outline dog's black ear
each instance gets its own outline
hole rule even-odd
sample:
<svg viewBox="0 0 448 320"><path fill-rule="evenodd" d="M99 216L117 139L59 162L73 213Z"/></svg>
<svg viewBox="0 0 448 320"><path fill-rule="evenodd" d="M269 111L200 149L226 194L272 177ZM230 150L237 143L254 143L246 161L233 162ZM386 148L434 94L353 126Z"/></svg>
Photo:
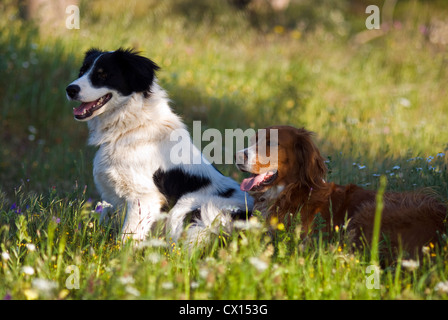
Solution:
<svg viewBox="0 0 448 320"><path fill-rule="evenodd" d="M102 53L104 53L104 51L102 51L96 48L92 48L88 50L85 53L85 59L90 58L88 57L96 56Z"/></svg>
<svg viewBox="0 0 448 320"><path fill-rule="evenodd" d="M148 92L153 81L155 76L155 72L160 69L154 62L147 58L142 56L138 52L133 49L124 49L120 48L114 52L114 54L118 60L122 71L128 85L133 92Z"/></svg>

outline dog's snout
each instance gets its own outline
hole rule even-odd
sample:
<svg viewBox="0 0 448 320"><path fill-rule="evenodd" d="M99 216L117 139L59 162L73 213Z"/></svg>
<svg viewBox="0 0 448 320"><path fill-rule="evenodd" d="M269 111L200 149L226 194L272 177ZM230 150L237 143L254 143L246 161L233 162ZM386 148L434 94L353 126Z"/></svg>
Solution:
<svg viewBox="0 0 448 320"><path fill-rule="evenodd" d="M78 95L80 91L80 87L77 85L72 85L74 84L70 85L66 88L66 90L67 94L69 98L75 99Z"/></svg>
<svg viewBox="0 0 448 320"><path fill-rule="evenodd" d="M248 153L247 149L243 149L245 150L238 151L235 156L236 165L237 164L246 164L248 160Z"/></svg>

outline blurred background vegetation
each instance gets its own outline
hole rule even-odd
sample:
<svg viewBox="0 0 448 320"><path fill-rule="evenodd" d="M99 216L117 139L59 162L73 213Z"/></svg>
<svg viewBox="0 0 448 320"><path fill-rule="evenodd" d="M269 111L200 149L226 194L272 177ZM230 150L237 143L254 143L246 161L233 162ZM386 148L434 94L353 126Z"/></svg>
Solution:
<svg viewBox="0 0 448 320"><path fill-rule="evenodd" d="M173 108L190 127L193 120L202 120L202 128L260 128L277 123L312 129L324 155L329 157L332 178L337 182L351 182L375 187L378 175L403 170L390 185L400 190L435 184L448 196L445 176L432 174L444 170L446 161L444 153L448 140L448 101L446 95L448 79L448 5L447 1L401 0L374 1L338 0L208 0L87 1L3 0L0 5L0 189L11 198L17 189L40 193L55 189L66 192L87 186L87 195L96 196L91 170L94 149L86 146L87 126L73 120L72 109L76 104L66 101L65 88L76 76L85 51L93 46L107 51L122 47L134 47L162 67L158 75L161 85L169 92ZM379 30L367 30L365 8L371 4L390 9ZM66 6L73 3L80 6L80 29L66 29ZM224 173L240 178L234 166L219 166ZM438 167L425 165L434 156Z"/></svg>

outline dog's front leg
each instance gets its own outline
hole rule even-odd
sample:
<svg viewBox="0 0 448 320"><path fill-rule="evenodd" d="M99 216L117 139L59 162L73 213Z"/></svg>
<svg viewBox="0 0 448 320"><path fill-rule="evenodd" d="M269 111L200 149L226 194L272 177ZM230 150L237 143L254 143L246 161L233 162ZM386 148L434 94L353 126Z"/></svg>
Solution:
<svg viewBox="0 0 448 320"><path fill-rule="evenodd" d="M159 202L155 199L135 199L137 200L127 201L127 210L125 218L122 229L122 243L129 239L140 240L144 240L147 236L152 226L157 219L160 215L161 206Z"/></svg>

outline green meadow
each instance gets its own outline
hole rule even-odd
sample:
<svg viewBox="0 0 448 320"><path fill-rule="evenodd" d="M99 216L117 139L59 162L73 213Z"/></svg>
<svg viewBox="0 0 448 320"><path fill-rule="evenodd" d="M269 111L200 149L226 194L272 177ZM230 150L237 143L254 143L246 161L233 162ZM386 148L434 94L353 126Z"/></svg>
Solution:
<svg viewBox="0 0 448 320"><path fill-rule="evenodd" d="M256 216L238 225L234 233L217 235L207 250L188 250L181 242L172 244L161 230L154 230L146 242L121 244L118 232L109 225L99 225L100 199L93 182L92 165L95 148L87 146L87 125L73 120L72 110L77 104L66 100L65 87L76 78L85 51L92 47L108 50L132 46L161 66L158 76L160 85L168 91L173 109L191 129L193 121L201 121L202 129L258 129L270 125L285 124L314 130L316 143L327 160L329 171L327 180L342 184L353 183L377 191L382 176L387 178L387 190L400 191L430 188L445 202L448 198L447 150L448 138L448 6L445 1L398 0L392 11L392 19L382 21L380 30L368 30L365 25L367 4L377 4L381 11L385 1L292 0L285 11L276 11L264 5L241 8L235 5L238 1L175 0L169 1L80 1L79 29L67 29L65 7L51 23L25 18L17 0L4 0L0 5L0 298L17 300L52 299L272 299L286 300L307 299L448 299L448 239L443 235L441 243L429 243L418 261L400 255L396 262L380 269L371 268L370 245L362 251L352 249L342 225L331 235L320 232L306 242L299 223L287 231L281 221L264 221ZM232 165L218 165L219 170L240 182L245 177ZM276 230L274 237L267 235L268 224Z"/></svg>

